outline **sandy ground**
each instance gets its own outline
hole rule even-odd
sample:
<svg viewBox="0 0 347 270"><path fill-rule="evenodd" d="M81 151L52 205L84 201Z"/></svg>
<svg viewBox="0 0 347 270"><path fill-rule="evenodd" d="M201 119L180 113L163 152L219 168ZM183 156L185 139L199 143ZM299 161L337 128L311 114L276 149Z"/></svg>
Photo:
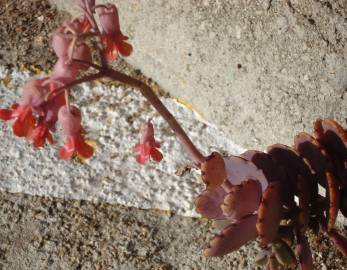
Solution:
<svg viewBox="0 0 347 270"><path fill-rule="evenodd" d="M184 218L173 213L156 210L144 210L118 205L44 197L40 197L0 192L0 269L8 270L45 269L210 269L255 269L252 262L258 248L256 243L223 258L207 259L201 256L201 251L214 231L210 223L200 219ZM47 46L47 34L53 29L64 15L59 15L44 1L5 1L0 7L0 64L11 66L38 64L45 68L51 67L53 57ZM345 269L347 261L338 254L326 238L319 236L310 241L313 246L316 269ZM139 74L139 71L128 69L129 73Z"/></svg>

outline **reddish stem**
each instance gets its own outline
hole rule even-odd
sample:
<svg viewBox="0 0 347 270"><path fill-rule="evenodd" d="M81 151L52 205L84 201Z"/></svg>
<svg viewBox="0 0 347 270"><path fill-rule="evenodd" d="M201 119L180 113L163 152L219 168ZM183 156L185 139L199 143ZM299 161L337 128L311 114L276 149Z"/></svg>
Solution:
<svg viewBox="0 0 347 270"><path fill-rule="evenodd" d="M195 146L182 128L171 113L170 113L150 87L141 81L119 72L111 69L106 69L103 71L101 71L104 75L118 81L129 85L139 89L140 92L162 116L168 123L171 128L174 132L182 144L186 151L194 161L200 164L205 161L205 157L201 153Z"/></svg>
<svg viewBox="0 0 347 270"><path fill-rule="evenodd" d="M76 80L72 82L61 87L55 89L49 93L45 99L48 100L51 96L54 98L59 95L67 89L82 83L87 82L93 81L97 79L99 79L105 76L102 72L99 72L99 73L86 76ZM53 95L54 93L54 96L52 96Z"/></svg>
<svg viewBox="0 0 347 270"><path fill-rule="evenodd" d="M186 151L195 162L199 164L203 163L205 161L205 157L201 153L195 146L182 128L174 117L163 104L157 96L148 85L136 79L107 67L102 67L98 65L88 62L81 60L73 59L73 61L85 64L98 70L99 70L99 73L83 77L68 84L58 88L49 93L46 100L54 94L54 97L57 96L67 89L84 82L94 81L95 80L103 77L107 77L129 85L139 89L141 93L152 105L162 116L168 123L171 128L174 132L182 144Z"/></svg>
<svg viewBox="0 0 347 270"><path fill-rule="evenodd" d="M100 71L104 68L100 66L91 62L78 59L71 59L71 61L78 63L83 64L87 66L91 67Z"/></svg>

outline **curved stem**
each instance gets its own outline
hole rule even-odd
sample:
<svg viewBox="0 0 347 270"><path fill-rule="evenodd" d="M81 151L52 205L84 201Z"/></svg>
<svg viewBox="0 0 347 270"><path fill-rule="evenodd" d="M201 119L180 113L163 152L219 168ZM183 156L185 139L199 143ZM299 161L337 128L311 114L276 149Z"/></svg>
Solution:
<svg viewBox="0 0 347 270"><path fill-rule="evenodd" d="M59 95L65 91L65 89L67 89L79 84L86 82L93 81L97 79L99 79L105 76L103 73L99 72L99 73L86 76L79 79L75 80L70 83L55 89L49 93L48 94L45 98L46 101L53 95L52 99L53 98Z"/></svg>
<svg viewBox="0 0 347 270"><path fill-rule="evenodd" d="M78 59L73 59L75 58L71 59L71 61L78 63L83 64L87 66L91 67L100 71L102 70L102 67L98 65L91 62Z"/></svg>
<svg viewBox="0 0 347 270"><path fill-rule="evenodd" d="M182 128L179 124L174 117L163 104L157 96L148 85L136 79L124 74L114 70L110 69L105 69L102 73L106 76L118 81L129 85L139 89L140 92L162 116L168 123L171 128L174 132L182 144L186 151L194 161L200 164L205 161L205 157L201 153L195 146Z"/></svg>

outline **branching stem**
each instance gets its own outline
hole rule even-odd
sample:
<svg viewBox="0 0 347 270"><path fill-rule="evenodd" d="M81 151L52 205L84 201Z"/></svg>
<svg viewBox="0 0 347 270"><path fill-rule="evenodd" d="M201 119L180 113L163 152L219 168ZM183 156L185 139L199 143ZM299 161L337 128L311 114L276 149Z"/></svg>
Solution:
<svg viewBox="0 0 347 270"><path fill-rule="evenodd" d="M100 71L99 73L94 74L83 77L74 81L70 83L55 89L48 94L45 99L46 100L53 98L59 95L65 91L65 89L68 89L79 84L86 82L90 82L101 78L104 77L104 73L103 75Z"/></svg>
<svg viewBox="0 0 347 270"><path fill-rule="evenodd" d="M195 146L186 133L174 117L168 110L161 101L158 97L149 86L141 81L120 72L114 70L110 68L97 65L89 62L73 59L73 61L85 64L100 71L95 74L90 75L83 77L63 86L56 89L49 93L46 99L53 98L59 95L63 92L74 86L84 82L89 82L104 77L108 77L112 79L128 85L138 89L141 93L167 122L170 127L174 132L178 138L184 148L190 157L195 163L200 164L206 159L201 153Z"/></svg>
<svg viewBox="0 0 347 270"><path fill-rule="evenodd" d="M141 93L161 115L167 122L170 127L174 132L189 155L195 162L199 164L205 161L205 157L201 153L195 146L182 128L174 117L163 104L157 96L150 87L141 81L119 72L111 69L106 69L103 73L108 77L115 80L131 86L137 88Z"/></svg>

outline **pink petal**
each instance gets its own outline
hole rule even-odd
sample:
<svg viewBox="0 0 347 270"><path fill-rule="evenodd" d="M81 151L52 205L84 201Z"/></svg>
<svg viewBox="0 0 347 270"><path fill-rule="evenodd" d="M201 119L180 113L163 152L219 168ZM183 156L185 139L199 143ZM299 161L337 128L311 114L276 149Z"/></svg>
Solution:
<svg viewBox="0 0 347 270"><path fill-rule="evenodd" d="M9 109L0 109L0 119L5 120L3 121L7 121L11 119L12 119L12 113L13 111Z"/></svg>
<svg viewBox="0 0 347 270"><path fill-rule="evenodd" d="M81 60L87 62L92 62L91 50L90 49L85 43L81 43L81 44L76 45L74 49L72 58L74 59ZM90 66L81 63L77 63L75 64L79 69L83 70L87 70L89 67Z"/></svg>
<svg viewBox="0 0 347 270"><path fill-rule="evenodd" d="M136 161L140 164L144 165L148 163L149 161L149 155L140 155L136 156Z"/></svg>
<svg viewBox="0 0 347 270"><path fill-rule="evenodd" d="M209 243L209 247L204 250L204 256L222 256L238 249L249 241L254 240L257 236L255 225L257 220L257 215L251 215L237 222L232 224L227 227L218 235L213 238Z"/></svg>
<svg viewBox="0 0 347 270"><path fill-rule="evenodd" d="M58 113L61 107L65 105L66 104L64 94L60 94L62 95L56 96L52 99L51 99L42 106L43 107L44 115L44 122L45 124L50 130L55 131L55 125L58 119Z"/></svg>
<svg viewBox="0 0 347 270"><path fill-rule="evenodd" d="M75 145L74 141L72 137L68 137L65 145L64 146L60 148L59 153L60 158L66 160L71 158L75 151Z"/></svg>
<svg viewBox="0 0 347 270"><path fill-rule="evenodd" d="M31 132L35 126L37 120L33 117L31 109L27 107L22 107L18 107L17 111L19 108L21 109L23 108L22 112L15 121L12 127L14 134L19 137L27 137Z"/></svg>
<svg viewBox="0 0 347 270"><path fill-rule="evenodd" d="M90 145L86 143L83 137L79 136L76 138L75 139L75 147L78 154L84 158L89 158L93 155L94 151L94 150Z"/></svg>
<svg viewBox="0 0 347 270"><path fill-rule="evenodd" d="M154 128L153 124L149 121L146 121L148 122L142 124L140 128L140 143L144 144L145 143L150 141L154 141Z"/></svg>
<svg viewBox="0 0 347 270"><path fill-rule="evenodd" d="M27 138L28 140L32 140L34 148L35 147L43 147L45 144L46 138L49 143L53 143L53 138L47 127L42 124L41 124L36 127L35 128Z"/></svg>
<svg viewBox="0 0 347 270"><path fill-rule="evenodd" d="M126 42L122 41L117 41L116 45L119 52L122 56L126 57L130 55L132 53L133 49L132 45Z"/></svg>
<svg viewBox="0 0 347 270"><path fill-rule="evenodd" d="M73 64L68 64L68 59L65 57L63 57L58 59L58 60L54 66L53 71L51 78L51 79L59 81L64 84L70 83L71 82L76 79L77 76L79 71L78 70L78 66L77 66Z"/></svg>
<svg viewBox="0 0 347 270"><path fill-rule="evenodd" d="M48 78L39 79L34 78L25 83L24 87L23 85L22 97L20 102L21 106L25 106L38 107L42 105L45 101L45 98L49 90L41 84Z"/></svg>
<svg viewBox="0 0 347 270"><path fill-rule="evenodd" d="M151 158L157 162L160 162L163 158L163 157L162 153L155 148L152 148L150 152L150 154Z"/></svg>
<svg viewBox="0 0 347 270"><path fill-rule="evenodd" d="M133 149L133 153L136 155L139 155L141 153L143 145L139 143L137 143Z"/></svg>

